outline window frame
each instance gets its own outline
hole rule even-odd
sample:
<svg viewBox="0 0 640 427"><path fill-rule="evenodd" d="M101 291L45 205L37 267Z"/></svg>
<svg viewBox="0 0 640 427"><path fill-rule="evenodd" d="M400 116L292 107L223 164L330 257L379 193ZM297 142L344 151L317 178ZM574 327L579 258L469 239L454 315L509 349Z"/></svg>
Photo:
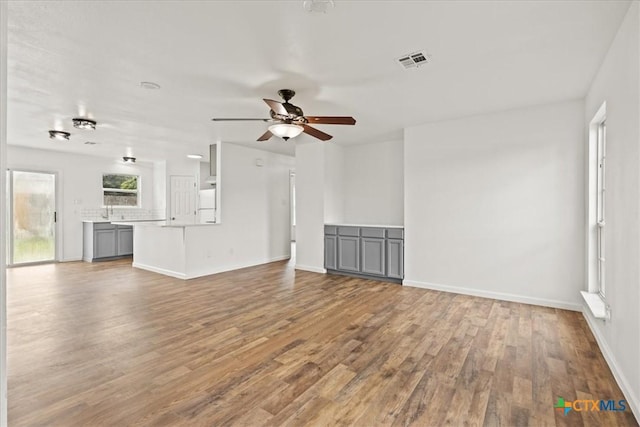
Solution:
<svg viewBox="0 0 640 427"><path fill-rule="evenodd" d="M597 276L597 292L604 300L606 293L606 287L605 272L606 262L605 229L606 223L605 219L606 205L606 118L604 118L597 124L596 135L596 155L595 159L596 177L596 211L595 215L596 221L596 238Z"/></svg>
<svg viewBox="0 0 640 427"><path fill-rule="evenodd" d="M108 207L122 209L141 208L141 177L139 174L125 173L117 173L103 172L101 176L101 188L102 208L106 208ZM111 188L106 188L103 186L104 182L104 177L108 175L112 175L130 177L136 177L136 190L127 189ZM136 194L136 205L107 205L104 203L106 191L112 192L116 192L126 194Z"/></svg>

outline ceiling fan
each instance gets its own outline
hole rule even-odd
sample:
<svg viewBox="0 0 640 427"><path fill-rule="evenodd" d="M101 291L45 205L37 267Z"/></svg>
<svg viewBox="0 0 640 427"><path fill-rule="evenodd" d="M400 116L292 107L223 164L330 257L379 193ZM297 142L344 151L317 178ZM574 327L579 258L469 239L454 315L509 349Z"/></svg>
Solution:
<svg viewBox="0 0 640 427"><path fill-rule="evenodd" d="M331 140L332 136L313 127L308 124L326 124L349 125L355 125L356 121L353 117L341 116L305 116L301 108L290 103L289 100L295 95L295 91L288 89L282 89L278 91L279 96L284 99L285 103L269 99L263 99L266 104L270 107L270 114L271 118L267 119L255 118L213 118L212 121L260 121L273 123L264 134L257 139L257 141L266 141L275 135L285 140L285 141L298 135L303 132L323 141Z"/></svg>

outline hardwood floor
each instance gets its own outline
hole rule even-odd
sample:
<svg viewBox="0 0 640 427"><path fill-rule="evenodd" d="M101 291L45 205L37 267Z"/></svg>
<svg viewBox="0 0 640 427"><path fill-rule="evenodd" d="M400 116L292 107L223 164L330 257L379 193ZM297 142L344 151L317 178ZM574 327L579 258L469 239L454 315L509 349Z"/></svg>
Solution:
<svg viewBox="0 0 640 427"><path fill-rule="evenodd" d="M9 423L14 426L55 425L359 425L491 425L638 425L630 412L570 412L566 416L552 407L559 396L570 402L576 399L624 399L580 313L412 288L366 280L296 271L285 261L187 281L183 281L132 268L129 260L100 263L72 263L8 269Z"/></svg>

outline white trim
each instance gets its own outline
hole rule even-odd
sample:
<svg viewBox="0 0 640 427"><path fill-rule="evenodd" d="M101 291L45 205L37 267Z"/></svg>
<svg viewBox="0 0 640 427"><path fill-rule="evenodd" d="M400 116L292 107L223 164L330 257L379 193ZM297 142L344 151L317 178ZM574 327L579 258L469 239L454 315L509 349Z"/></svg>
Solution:
<svg viewBox="0 0 640 427"><path fill-rule="evenodd" d="M153 272L161 274L168 276L185 280L187 279L186 274L169 270L143 264L134 262L132 264L133 267Z"/></svg>
<svg viewBox="0 0 640 427"><path fill-rule="evenodd" d="M600 333L594 322L598 320L591 318L588 308L583 310L583 314L591 331L594 336L599 347L616 381L627 401L632 412L637 420L640 420L640 401L639 397L634 395L627 379L624 375L622 370L619 368L613 352L609 348L605 339Z"/></svg>
<svg viewBox="0 0 640 427"><path fill-rule="evenodd" d="M604 300L600 294L596 293L581 291L581 294L586 304L591 312L596 319L610 320L610 313L609 308Z"/></svg>
<svg viewBox="0 0 640 427"><path fill-rule="evenodd" d="M415 281L404 279L403 286L408 286L447 292L500 300L549 307L577 311L582 311L582 305L578 303L573 303L554 300L531 297L505 293L480 290L454 286Z"/></svg>
<svg viewBox="0 0 640 427"><path fill-rule="evenodd" d="M296 264L295 267L296 270L299 270L311 272L323 274L326 274L327 270L323 268L298 264Z"/></svg>
<svg viewBox="0 0 640 427"><path fill-rule="evenodd" d="M82 257L74 257L72 258L64 259L57 261L60 263L74 262L85 261Z"/></svg>
<svg viewBox="0 0 640 427"><path fill-rule="evenodd" d="M245 268L252 267L285 260L290 259L290 255L284 255L282 256L274 257L267 260L246 263L219 267L203 270L193 273L183 273L138 263L134 261L131 266L176 278L187 280L240 269Z"/></svg>
<svg viewBox="0 0 640 427"><path fill-rule="evenodd" d="M0 174L3 174L0 178L0 220L5 222L6 208L6 190L7 144L7 108L8 104L7 91L7 75L8 17L8 2L0 0ZM0 245L0 426L8 425L7 416L7 352L6 329L7 322L6 285L5 244L6 232L0 232L2 237Z"/></svg>

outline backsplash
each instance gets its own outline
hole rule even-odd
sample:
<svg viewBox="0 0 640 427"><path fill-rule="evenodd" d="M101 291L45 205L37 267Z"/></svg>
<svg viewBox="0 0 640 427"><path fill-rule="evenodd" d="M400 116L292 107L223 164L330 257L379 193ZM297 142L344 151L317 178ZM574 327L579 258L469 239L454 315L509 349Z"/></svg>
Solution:
<svg viewBox="0 0 640 427"><path fill-rule="evenodd" d="M165 210L138 209L126 208L114 208L113 209L109 208L108 213L108 218L106 218L107 212L107 208L85 209L81 209L81 219L84 220L96 221L109 219L112 220L140 220L165 219L166 215Z"/></svg>

